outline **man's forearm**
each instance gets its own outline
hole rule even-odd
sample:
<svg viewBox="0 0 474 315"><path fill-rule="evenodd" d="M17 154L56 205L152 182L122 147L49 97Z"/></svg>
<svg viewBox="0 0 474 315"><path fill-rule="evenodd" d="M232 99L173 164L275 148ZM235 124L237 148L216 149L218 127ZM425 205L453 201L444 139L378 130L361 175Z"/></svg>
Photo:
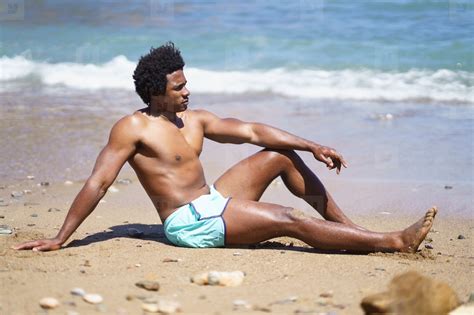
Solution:
<svg viewBox="0 0 474 315"><path fill-rule="evenodd" d="M95 208L101 199L105 194L106 191L101 184L88 180L74 200L63 224L59 232L56 237L61 243L64 243Z"/></svg>
<svg viewBox="0 0 474 315"><path fill-rule="evenodd" d="M268 125L257 123L252 123L251 126L252 131L252 135L250 143L261 146L266 147L277 149L299 150L306 151L311 151L311 149L319 145L313 142L279 129Z"/></svg>

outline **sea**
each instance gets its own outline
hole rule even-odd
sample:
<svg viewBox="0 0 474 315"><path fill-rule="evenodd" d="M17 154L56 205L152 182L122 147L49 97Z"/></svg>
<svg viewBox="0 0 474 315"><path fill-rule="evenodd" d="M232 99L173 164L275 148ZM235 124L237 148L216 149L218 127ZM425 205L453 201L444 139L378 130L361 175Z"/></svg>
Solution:
<svg viewBox="0 0 474 315"><path fill-rule="evenodd" d="M342 176L351 181L395 182L422 185L426 183L448 190L464 186L464 204L472 206L474 175L473 161L474 81L474 2L467 0L296 0L292 1L274 0L199 0L96 1L2 0L0 8L0 182L7 183L35 175L37 180L86 179L114 121L144 106L134 91L132 74L140 56L170 40L181 50L186 63L185 70L191 95L190 108L206 108L220 116L267 123L322 144L336 148L344 155L350 166ZM314 166L325 178L328 170ZM257 152L258 148L246 148L245 153ZM232 162L232 155L225 155L224 162ZM315 160L303 151L306 160Z"/></svg>

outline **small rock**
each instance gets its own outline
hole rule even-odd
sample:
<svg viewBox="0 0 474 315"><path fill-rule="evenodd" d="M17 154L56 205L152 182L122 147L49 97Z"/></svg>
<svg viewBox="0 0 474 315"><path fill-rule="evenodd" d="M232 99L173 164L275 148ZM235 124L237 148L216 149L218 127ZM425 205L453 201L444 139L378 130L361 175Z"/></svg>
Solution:
<svg viewBox="0 0 474 315"><path fill-rule="evenodd" d="M4 219L6 217L4 215L0 215L0 219Z"/></svg>
<svg viewBox="0 0 474 315"><path fill-rule="evenodd" d="M60 302L56 299L51 297L44 297L46 298L42 298L39 302L40 306L45 309L53 309L59 306Z"/></svg>
<svg viewBox="0 0 474 315"><path fill-rule="evenodd" d="M362 300L361 305L366 314L446 314L460 305L456 294L453 289L446 284L421 275L415 271L411 271L394 277L388 287L387 291L371 295L366 297Z"/></svg>
<svg viewBox="0 0 474 315"><path fill-rule="evenodd" d="M474 304L464 304L466 305L462 305L449 313L449 315L470 315L474 314Z"/></svg>
<svg viewBox="0 0 474 315"><path fill-rule="evenodd" d="M243 255L239 252L235 252L234 251L233 256L241 256Z"/></svg>
<svg viewBox="0 0 474 315"><path fill-rule="evenodd" d="M261 312L265 312L269 313L273 311L268 307L258 305L254 305L252 308L253 310Z"/></svg>
<svg viewBox="0 0 474 315"><path fill-rule="evenodd" d="M31 175L28 175L27 178L28 180L32 180L35 179L35 176Z"/></svg>
<svg viewBox="0 0 474 315"><path fill-rule="evenodd" d="M48 186L51 184L48 182L42 182L41 181L40 186L46 187L44 186Z"/></svg>
<svg viewBox="0 0 474 315"><path fill-rule="evenodd" d="M468 303L474 303L474 292L471 292L470 297L469 295Z"/></svg>
<svg viewBox="0 0 474 315"><path fill-rule="evenodd" d="M181 259L165 258L162 260L162 262L167 263L174 262L172 263L179 262L181 261Z"/></svg>
<svg viewBox="0 0 474 315"><path fill-rule="evenodd" d="M69 292L73 295L82 297L83 296L86 294L85 290L84 290L81 288L74 288Z"/></svg>
<svg viewBox="0 0 474 315"><path fill-rule="evenodd" d="M141 264L137 263L136 262L135 267L141 267Z"/></svg>
<svg viewBox="0 0 474 315"><path fill-rule="evenodd" d="M15 191L11 192L11 197L18 199L22 197L24 194L23 192L19 191Z"/></svg>
<svg viewBox="0 0 474 315"><path fill-rule="evenodd" d="M326 291L328 292L324 292L319 295L320 297L327 298L332 298L333 296L333 291Z"/></svg>
<svg viewBox="0 0 474 315"><path fill-rule="evenodd" d="M118 184L124 185L128 185L132 183L133 182L129 179L125 178L126 179L119 179L115 182Z"/></svg>
<svg viewBox="0 0 474 315"><path fill-rule="evenodd" d="M160 287L159 283L155 281L151 281L145 280L144 281L140 281L134 284L138 287L151 291L158 291Z"/></svg>
<svg viewBox="0 0 474 315"><path fill-rule="evenodd" d="M32 224L27 224L28 227L32 227L36 225L34 224L30 223Z"/></svg>
<svg viewBox="0 0 474 315"><path fill-rule="evenodd" d="M34 217L38 217L38 214L32 214L29 216Z"/></svg>
<svg viewBox="0 0 474 315"><path fill-rule="evenodd" d="M130 237L134 237L138 238L142 236L143 236L144 232L135 228L128 228L127 232Z"/></svg>
<svg viewBox="0 0 474 315"><path fill-rule="evenodd" d="M425 246L425 248L429 249L433 249L434 248L432 244L430 243L426 243Z"/></svg>
<svg viewBox="0 0 474 315"><path fill-rule="evenodd" d="M191 278L191 281L199 285L211 285L232 286L238 286L243 282L245 274L241 271L225 272L213 271L202 273L196 275Z"/></svg>
<svg viewBox="0 0 474 315"><path fill-rule="evenodd" d="M181 310L181 306L178 302L174 301L164 300L160 300L156 303L143 303L142 305L142 309L148 312L154 313L158 313L171 314L178 312Z"/></svg>
<svg viewBox="0 0 474 315"><path fill-rule="evenodd" d="M462 234L458 235L457 239L465 239L467 238L463 235Z"/></svg>
<svg viewBox="0 0 474 315"><path fill-rule="evenodd" d="M252 306L246 301L244 300L234 300L233 303L233 309L236 310L247 310L251 309Z"/></svg>
<svg viewBox="0 0 474 315"><path fill-rule="evenodd" d="M56 211L54 212L60 212L61 210L62 209L54 208L50 208L49 207L48 212Z"/></svg>
<svg viewBox="0 0 474 315"><path fill-rule="evenodd" d="M22 191L24 192L22 193L27 194L31 194L32 192L32 190L26 189Z"/></svg>
<svg viewBox="0 0 474 315"><path fill-rule="evenodd" d="M448 190L453 189L453 186L447 185L446 186L445 184L444 189Z"/></svg>
<svg viewBox="0 0 474 315"><path fill-rule="evenodd" d="M73 185L73 182L69 180L67 180L63 183L66 185Z"/></svg>
<svg viewBox="0 0 474 315"><path fill-rule="evenodd" d="M13 232L13 228L10 227L6 225L0 225L0 234L12 234Z"/></svg>
<svg viewBox="0 0 474 315"><path fill-rule="evenodd" d="M101 295L97 294L86 294L83 296L83 300L91 304L98 304L103 302L103 297Z"/></svg>
<svg viewBox="0 0 474 315"><path fill-rule="evenodd" d="M285 299L276 301L271 303L272 304L290 304L295 302L299 299L298 298L297 296L291 296Z"/></svg>
<svg viewBox="0 0 474 315"><path fill-rule="evenodd" d="M375 269L375 270L380 271L385 271L385 269L383 268L378 267L376 268Z"/></svg>
<svg viewBox="0 0 474 315"><path fill-rule="evenodd" d="M108 189L108 191L113 192L111 193L119 192L119 188L118 190L115 186L110 186Z"/></svg>

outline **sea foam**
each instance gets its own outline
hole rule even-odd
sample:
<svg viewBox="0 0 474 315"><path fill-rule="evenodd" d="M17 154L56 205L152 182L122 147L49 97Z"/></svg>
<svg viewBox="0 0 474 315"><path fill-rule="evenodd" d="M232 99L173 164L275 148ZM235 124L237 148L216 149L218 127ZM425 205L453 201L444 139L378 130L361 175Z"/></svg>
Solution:
<svg viewBox="0 0 474 315"><path fill-rule="evenodd" d="M329 70L315 69L299 70L280 68L265 70L231 71L220 71L186 67L185 71L191 92L204 93L229 93L268 92L293 97L351 100L398 101L449 102L474 104L474 73L465 71L413 69L401 72L385 72L378 70L362 69ZM99 65L75 63L52 63L30 60L22 56L4 57L0 58L0 82L2 82L2 92L18 83L22 83L33 78L45 85L60 85L76 89L108 89L112 88L134 90L132 75L137 64L123 56L118 56L107 62Z"/></svg>

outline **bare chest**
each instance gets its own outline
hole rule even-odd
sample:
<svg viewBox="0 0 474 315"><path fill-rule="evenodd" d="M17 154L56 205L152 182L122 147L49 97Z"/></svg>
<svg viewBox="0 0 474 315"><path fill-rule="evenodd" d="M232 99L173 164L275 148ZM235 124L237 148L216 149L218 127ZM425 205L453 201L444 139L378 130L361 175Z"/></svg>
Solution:
<svg viewBox="0 0 474 315"><path fill-rule="evenodd" d="M160 125L150 126L145 133L137 153L145 157L159 160L161 163L178 165L198 158L202 151L203 143L203 130L197 125L189 124L180 128L170 124Z"/></svg>

